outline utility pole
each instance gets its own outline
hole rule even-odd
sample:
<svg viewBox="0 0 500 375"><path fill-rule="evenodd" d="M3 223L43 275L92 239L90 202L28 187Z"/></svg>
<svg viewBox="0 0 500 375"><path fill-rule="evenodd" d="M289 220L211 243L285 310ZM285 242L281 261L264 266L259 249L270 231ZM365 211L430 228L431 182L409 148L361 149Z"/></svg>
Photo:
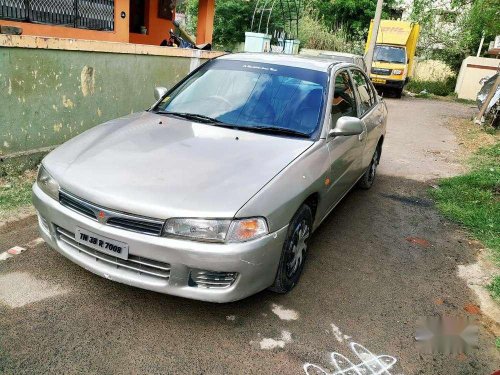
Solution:
<svg viewBox="0 0 500 375"><path fill-rule="evenodd" d="M479 47L477 53L476 57L480 57L480 55L484 41L485 37L485 31L483 30L482 34L482 38L481 38Z"/></svg>
<svg viewBox="0 0 500 375"><path fill-rule="evenodd" d="M365 61L369 72L371 72L373 58L374 50L378 34L380 23L382 12L383 0L377 0L377 4L372 30L369 46L365 57Z"/></svg>

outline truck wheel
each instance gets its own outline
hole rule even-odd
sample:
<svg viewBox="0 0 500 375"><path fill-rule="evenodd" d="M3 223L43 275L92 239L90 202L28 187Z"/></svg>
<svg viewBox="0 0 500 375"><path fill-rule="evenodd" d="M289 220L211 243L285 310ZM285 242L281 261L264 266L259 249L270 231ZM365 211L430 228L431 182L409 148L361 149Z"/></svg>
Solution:
<svg viewBox="0 0 500 375"><path fill-rule="evenodd" d="M303 269L307 253L307 243L311 233L313 220L311 208L304 204L299 209L292 219L288 228L288 231L283 248L277 273L274 283L269 289L275 292L283 294L292 290L297 283L299 279Z"/></svg>
<svg viewBox="0 0 500 375"><path fill-rule="evenodd" d="M395 90L395 94L396 98L401 98L402 96L403 88L399 88Z"/></svg>

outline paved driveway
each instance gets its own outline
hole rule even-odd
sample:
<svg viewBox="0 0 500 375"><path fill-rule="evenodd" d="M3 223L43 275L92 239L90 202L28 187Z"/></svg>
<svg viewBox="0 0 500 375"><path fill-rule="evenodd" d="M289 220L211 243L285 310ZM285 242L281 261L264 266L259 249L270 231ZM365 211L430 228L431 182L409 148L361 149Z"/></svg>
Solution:
<svg viewBox="0 0 500 375"><path fill-rule="evenodd" d="M377 180L372 190L351 192L313 236L308 261L301 281L291 294L279 295L266 291L237 303L217 305L162 295L111 282L85 271L42 244L31 242L27 251L0 263L0 371L8 374L62 373L255 374L303 374L304 363L311 363L340 374L332 362L331 353L341 354L357 365L369 358L366 349L378 356L380 361L367 364L391 368L383 374L490 374L500 366L498 351L494 347L494 337L480 324L480 349L466 356L419 355L414 338L417 318L446 314L466 316L465 307L477 302L463 281L456 276L457 265L474 262L474 250L458 228L440 217L426 195L430 179L460 172L455 155L457 145L451 132L443 125L449 116L469 116L471 110L459 104L421 100L388 100L390 117L387 137ZM0 233L0 253L15 245L25 245L38 237L34 219L28 219ZM351 366L341 357L334 355L341 369Z"/></svg>

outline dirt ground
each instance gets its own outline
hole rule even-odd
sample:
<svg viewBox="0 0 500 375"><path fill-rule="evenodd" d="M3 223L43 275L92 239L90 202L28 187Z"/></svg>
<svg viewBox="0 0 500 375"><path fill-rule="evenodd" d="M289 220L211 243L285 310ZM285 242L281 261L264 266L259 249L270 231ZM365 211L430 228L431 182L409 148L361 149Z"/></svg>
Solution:
<svg viewBox="0 0 500 375"><path fill-rule="evenodd" d="M491 374L500 367L500 355L474 294L457 275L457 267L474 263L478 244L470 241L461 229L441 217L426 194L434 179L462 172L457 139L445 124L451 118L469 118L473 110L462 104L416 99L386 99L389 109L388 131L375 186L369 191L353 190L321 226L311 239L309 256L301 281L290 294L279 295L266 291L238 302L219 305L172 297L117 284L89 273L41 243L31 241L38 237L35 219L27 219L0 229L0 253L16 245L27 247L27 251L0 262L0 373L11 374L56 373L114 374L131 373L184 374L304 374L305 363L318 365L330 373L343 374L340 369L351 366L339 354L345 356L355 365L365 361L364 347L386 364L387 372L364 372L391 374ZM431 317L439 314L476 317L479 328L479 348L465 355L420 354L415 341L416 321L422 317ZM339 369L332 363L332 352L337 362Z"/></svg>

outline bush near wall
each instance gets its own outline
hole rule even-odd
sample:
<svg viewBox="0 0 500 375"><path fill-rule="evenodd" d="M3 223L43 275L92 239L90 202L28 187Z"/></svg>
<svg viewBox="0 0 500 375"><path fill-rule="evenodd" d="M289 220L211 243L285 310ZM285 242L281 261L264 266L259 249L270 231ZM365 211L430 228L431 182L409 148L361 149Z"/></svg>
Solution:
<svg viewBox="0 0 500 375"><path fill-rule="evenodd" d="M422 92L422 91L426 91L427 93L439 96L446 96L453 95L456 82L456 77L449 77L444 80L429 81L423 80L419 80L415 79L410 81L406 86L406 90L418 94Z"/></svg>

